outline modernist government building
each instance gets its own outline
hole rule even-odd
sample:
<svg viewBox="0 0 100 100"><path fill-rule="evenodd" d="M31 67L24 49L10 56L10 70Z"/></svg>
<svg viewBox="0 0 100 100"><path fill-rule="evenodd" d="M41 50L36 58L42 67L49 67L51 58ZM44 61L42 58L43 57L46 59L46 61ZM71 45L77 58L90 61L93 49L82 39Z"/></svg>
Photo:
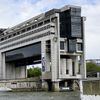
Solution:
<svg viewBox="0 0 100 100"><path fill-rule="evenodd" d="M84 25L85 17L81 17L81 7L77 6L73 6L67 5L69 6L65 6L60 9L53 9L39 15L32 18L13 27L6 29L0 29L0 80L27 78L27 73L26 66L28 65L37 64L41 63L42 65L42 77L41 77L45 85L46 82L50 85L49 83L53 83L52 84L55 89L58 89L60 85L64 85L67 81L67 85L75 80L79 80L86 77L85 67L84 52Z"/></svg>

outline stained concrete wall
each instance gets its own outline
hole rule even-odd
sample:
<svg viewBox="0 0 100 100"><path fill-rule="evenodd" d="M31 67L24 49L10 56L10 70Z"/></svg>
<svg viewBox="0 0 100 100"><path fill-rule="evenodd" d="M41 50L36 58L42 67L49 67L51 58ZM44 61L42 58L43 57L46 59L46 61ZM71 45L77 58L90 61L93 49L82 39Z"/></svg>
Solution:
<svg viewBox="0 0 100 100"><path fill-rule="evenodd" d="M100 95L100 80L90 80L86 81L83 81L83 94L88 95Z"/></svg>
<svg viewBox="0 0 100 100"><path fill-rule="evenodd" d="M38 78L31 78L27 79L15 80L1 81L0 82L0 87L6 87L10 88L14 91L34 91L41 90L42 89L42 85L40 79Z"/></svg>
<svg viewBox="0 0 100 100"><path fill-rule="evenodd" d="M83 80L83 84L82 91L80 95L81 100L100 100L100 79L86 79L88 80ZM83 92L83 93L82 94L82 92Z"/></svg>

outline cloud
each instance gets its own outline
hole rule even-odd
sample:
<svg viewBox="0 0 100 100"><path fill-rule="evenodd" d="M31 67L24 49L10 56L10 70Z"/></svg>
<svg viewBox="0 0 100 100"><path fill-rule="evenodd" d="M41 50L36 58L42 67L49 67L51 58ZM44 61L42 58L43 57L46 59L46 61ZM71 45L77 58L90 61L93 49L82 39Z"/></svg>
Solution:
<svg viewBox="0 0 100 100"><path fill-rule="evenodd" d="M83 15L87 17L87 19L85 23L85 31L86 45L86 56L87 60L89 58L100 58L100 52L99 54L100 50L99 44L100 42L100 22L99 24L100 18L100 13L97 12L100 11L100 4L98 1L98 4L94 5L84 5L83 8Z"/></svg>
<svg viewBox="0 0 100 100"><path fill-rule="evenodd" d="M59 0L49 0L49 2L46 1L48 0L8 0L10 1L6 0L0 0L0 26L5 27L10 27L17 24L30 18L43 12L48 10L49 9L50 9L56 5L58 1Z"/></svg>
<svg viewBox="0 0 100 100"><path fill-rule="evenodd" d="M82 15L87 17L87 19L85 23L85 30L86 46L86 58L100 58L100 54L99 53L100 49L99 45L100 41L100 21L100 12L99 14L100 8L100 0L0 0L0 26L3 27L10 27L22 22L32 17L48 10L54 8L59 8L65 5L71 4L72 5L77 5L82 6Z"/></svg>

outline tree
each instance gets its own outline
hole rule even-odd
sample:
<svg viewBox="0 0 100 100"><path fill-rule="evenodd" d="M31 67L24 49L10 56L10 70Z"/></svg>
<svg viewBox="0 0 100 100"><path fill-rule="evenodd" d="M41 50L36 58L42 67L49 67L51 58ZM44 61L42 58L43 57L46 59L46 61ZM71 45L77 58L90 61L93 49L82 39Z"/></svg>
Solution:
<svg viewBox="0 0 100 100"><path fill-rule="evenodd" d="M92 62L88 62L87 64L86 62L87 72L100 72L100 66Z"/></svg>
<svg viewBox="0 0 100 100"><path fill-rule="evenodd" d="M33 77L37 77L41 76L41 68L37 67L33 68L27 69L28 78Z"/></svg>

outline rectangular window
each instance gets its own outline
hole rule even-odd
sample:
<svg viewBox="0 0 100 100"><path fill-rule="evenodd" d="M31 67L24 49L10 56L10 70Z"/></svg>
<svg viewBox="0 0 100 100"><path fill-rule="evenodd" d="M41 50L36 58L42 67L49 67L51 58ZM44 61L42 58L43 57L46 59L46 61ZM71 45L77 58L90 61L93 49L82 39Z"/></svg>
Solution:
<svg viewBox="0 0 100 100"><path fill-rule="evenodd" d="M17 35L21 34L19 33L21 32L17 32Z"/></svg>
<svg viewBox="0 0 100 100"><path fill-rule="evenodd" d="M36 24L32 26L32 30L33 29L37 27L37 24Z"/></svg>
<svg viewBox="0 0 100 100"><path fill-rule="evenodd" d="M71 40L70 38L68 46L69 52L76 52L76 39Z"/></svg>
<svg viewBox="0 0 100 100"><path fill-rule="evenodd" d="M20 33L23 33L27 30L24 29L20 31L22 32Z"/></svg>
<svg viewBox="0 0 100 100"><path fill-rule="evenodd" d="M50 23L50 19L48 19L44 21L44 24Z"/></svg>
<svg viewBox="0 0 100 100"><path fill-rule="evenodd" d="M71 8L71 15L74 16L80 16L81 14L81 8Z"/></svg>
<svg viewBox="0 0 100 100"><path fill-rule="evenodd" d="M64 50L64 42L62 41L60 41L60 49L63 50Z"/></svg>
<svg viewBox="0 0 100 100"><path fill-rule="evenodd" d="M12 35L15 36L17 34L15 33Z"/></svg>
<svg viewBox="0 0 100 100"><path fill-rule="evenodd" d="M78 51L82 51L83 50L82 45L82 43L78 43L77 46Z"/></svg>
<svg viewBox="0 0 100 100"><path fill-rule="evenodd" d="M69 74L69 70L67 68L66 70L66 74Z"/></svg>
<svg viewBox="0 0 100 100"><path fill-rule="evenodd" d="M41 23L38 23L38 27L43 25L43 22L39 22Z"/></svg>
<svg viewBox="0 0 100 100"><path fill-rule="evenodd" d="M29 27L28 26L27 31L31 30L31 27Z"/></svg>

